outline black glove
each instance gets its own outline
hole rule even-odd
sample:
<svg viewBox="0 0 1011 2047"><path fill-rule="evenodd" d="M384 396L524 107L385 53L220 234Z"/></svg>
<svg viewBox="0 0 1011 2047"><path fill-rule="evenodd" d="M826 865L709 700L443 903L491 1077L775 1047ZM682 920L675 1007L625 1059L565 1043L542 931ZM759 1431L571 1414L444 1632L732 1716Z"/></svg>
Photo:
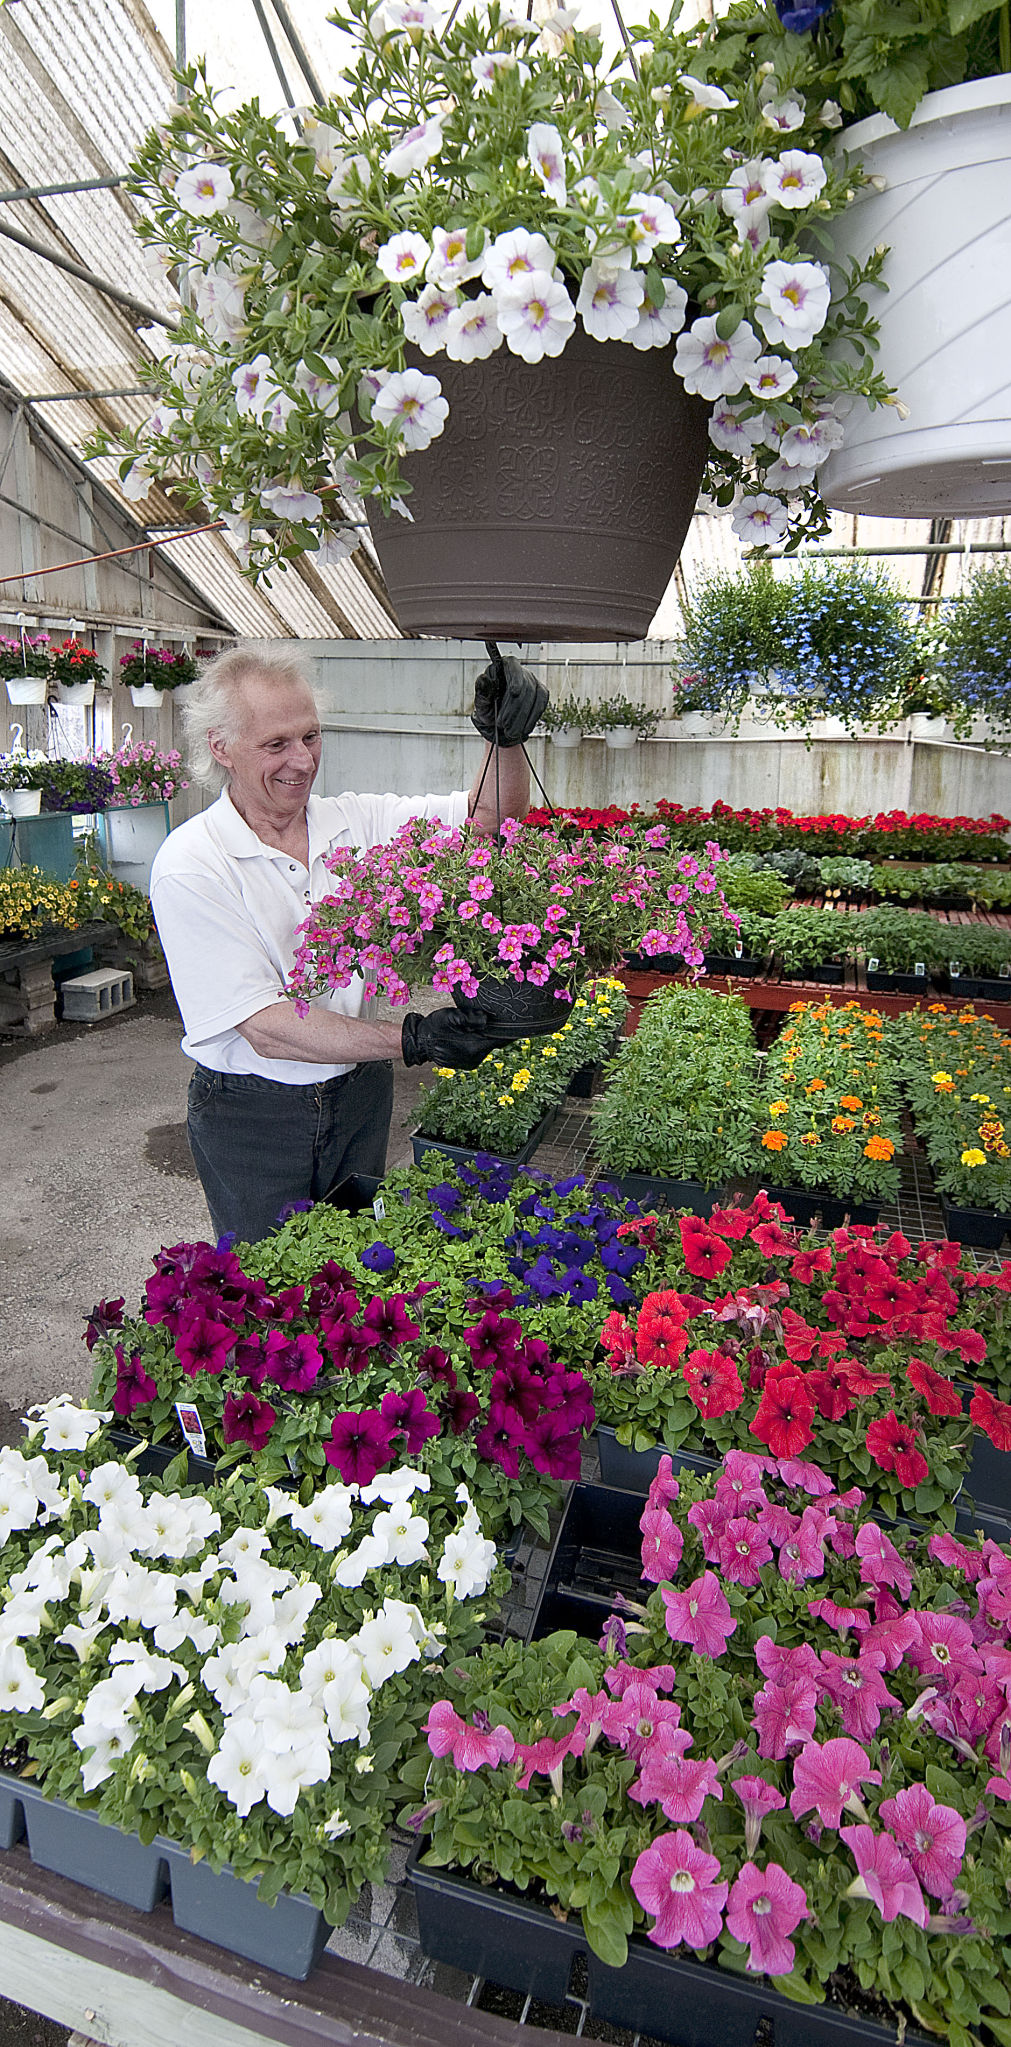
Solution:
<svg viewBox="0 0 1011 2047"><path fill-rule="evenodd" d="M444 1007L427 1014L409 1011L404 1018L402 1028L402 1052L404 1063L408 1067L427 1062L452 1068L470 1070L476 1068L487 1055L498 1048L499 1040L487 1034L491 1020L486 1012L477 1005L468 1003L463 1007Z"/></svg>
<svg viewBox="0 0 1011 2047"><path fill-rule="evenodd" d="M511 748L523 743L530 735L547 705L549 691L514 657L504 656L499 670L494 663L485 668L476 679L472 721L481 737L492 745L497 738L500 748Z"/></svg>

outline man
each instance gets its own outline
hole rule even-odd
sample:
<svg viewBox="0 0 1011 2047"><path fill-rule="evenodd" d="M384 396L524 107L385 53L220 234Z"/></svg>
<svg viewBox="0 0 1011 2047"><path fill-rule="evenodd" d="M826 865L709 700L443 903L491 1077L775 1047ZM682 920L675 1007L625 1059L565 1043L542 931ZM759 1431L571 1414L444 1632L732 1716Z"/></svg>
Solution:
<svg viewBox="0 0 1011 2047"><path fill-rule="evenodd" d="M183 1050L197 1062L189 1087L187 1131L215 1230L253 1241L266 1234L289 1202L320 1198L349 1173L383 1173L393 1097L392 1060L472 1068L493 1048L484 1013L474 1005L407 1014L400 1023L362 1017L362 982L313 1001L302 1017L286 991L297 927L331 882L323 857L336 847L366 847L388 841L411 816L438 817L449 827L471 815L480 829L495 830L497 801L503 815L523 815L529 803L529 773L521 747L546 703L546 691L512 658L478 677L473 721L486 741L499 743L499 759L484 767L471 792L418 798L346 794L334 799L311 795L323 746L313 691L295 660L236 649L218 656L191 687L185 715L193 779L221 793L209 808L171 833L155 859L150 887L154 915L184 1024Z"/></svg>

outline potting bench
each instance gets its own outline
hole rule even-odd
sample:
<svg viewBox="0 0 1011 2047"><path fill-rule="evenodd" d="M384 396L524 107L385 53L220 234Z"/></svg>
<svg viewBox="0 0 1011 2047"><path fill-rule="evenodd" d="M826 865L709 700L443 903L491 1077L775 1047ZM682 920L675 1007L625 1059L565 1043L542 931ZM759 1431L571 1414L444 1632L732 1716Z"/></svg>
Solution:
<svg viewBox="0 0 1011 2047"><path fill-rule="evenodd" d="M0 942L0 1032L23 1037L34 1037L56 1028L53 964L55 960L94 948L97 943L115 936L114 928L105 922L93 921L69 931L55 931L37 940Z"/></svg>

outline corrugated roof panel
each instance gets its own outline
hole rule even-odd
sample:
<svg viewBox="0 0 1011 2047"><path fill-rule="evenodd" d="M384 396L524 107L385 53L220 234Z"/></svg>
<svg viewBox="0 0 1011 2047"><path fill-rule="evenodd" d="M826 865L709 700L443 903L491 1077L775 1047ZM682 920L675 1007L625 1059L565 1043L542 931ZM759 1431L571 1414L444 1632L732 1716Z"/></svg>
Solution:
<svg viewBox="0 0 1011 2047"><path fill-rule="evenodd" d="M19 0L16 24L79 121L105 155L111 151L119 164L128 161L149 127L161 116L171 96L167 63L159 63L149 39L140 34L134 11L120 0L67 0L55 10L47 0Z"/></svg>

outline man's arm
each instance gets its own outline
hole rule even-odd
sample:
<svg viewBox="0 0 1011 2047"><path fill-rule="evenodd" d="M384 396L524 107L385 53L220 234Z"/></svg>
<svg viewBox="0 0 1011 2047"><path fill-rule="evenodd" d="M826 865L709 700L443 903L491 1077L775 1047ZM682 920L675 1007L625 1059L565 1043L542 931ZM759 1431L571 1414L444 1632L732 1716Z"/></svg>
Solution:
<svg viewBox="0 0 1011 2047"><path fill-rule="evenodd" d="M492 746L486 746L484 763L469 793L468 808L472 821L479 830L494 834L501 818L514 817L522 818L530 808L530 775L526 754L521 746L498 749L497 779Z"/></svg>
<svg viewBox="0 0 1011 2047"><path fill-rule="evenodd" d="M347 1016L312 1005L305 1016L298 1015L293 1001L283 998L262 1009L234 1026L259 1056L268 1059L302 1061L318 1065L347 1065L402 1058L402 1021L375 1022Z"/></svg>

